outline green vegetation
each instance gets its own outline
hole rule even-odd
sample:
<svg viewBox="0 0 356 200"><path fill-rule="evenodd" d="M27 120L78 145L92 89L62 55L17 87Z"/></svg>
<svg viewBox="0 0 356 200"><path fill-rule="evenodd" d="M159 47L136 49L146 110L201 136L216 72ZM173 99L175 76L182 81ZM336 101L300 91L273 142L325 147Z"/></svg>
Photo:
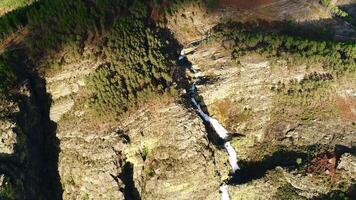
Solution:
<svg viewBox="0 0 356 200"><path fill-rule="evenodd" d="M30 4L36 0L1 0L0 3L0 16L5 13L14 9L21 7L23 7Z"/></svg>
<svg viewBox="0 0 356 200"><path fill-rule="evenodd" d="M0 18L0 41L10 34L16 32L19 28L24 26L28 29L29 35L24 39L31 50L31 55L38 58L48 53L55 52L61 48L66 42L74 42L80 45L87 36L91 35L98 36L111 28L113 23L119 16L126 15L132 15L138 17L146 17L146 13L147 5L144 0L136 0L132 1L122 0L106 0L94 1L72 0L43 0L25 8L19 9Z"/></svg>
<svg viewBox="0 0 356 200"><path fill-rule="evenodd" d="M0 187L0 199L7 200L15 200L15 197L14 190L11 184L7 183L5 183L2 187L1 189Z"/></svg>
<svg viewBox="0 0 356 200"><path fill-rule="evenodd" d="M337 7L337 6L332 3L332 0L320 0L320 3L324 6L328 8L333 14L337 16L344 17L348 16L348 14L342 10Z"/></svg>
<svg viewBox="0 0 356 200"><path fill-rule="evenodd" d="M244 28L225 33L221 32L217 35L222 35L230 39L235 40L236 44L233 54L236 59L249 53L255 52L270 58L279 57L284 59L295 65L302 63L309 64L318 63L322 63L326 69L330 69L339 74L351 72L356 72L356 46L353 42L345 43L330 41L317 41L309 40L304 38L287 36L274 33L266 33L255 31L249 31Z"/></svg>
<svg viewBox="0 0 356 200"><path fill-rule="evenodd" d="M330 82L333 80L331 74L325 73L323 74L314 73L307 75L304 79L299 82L296 80L291 80L289 84L279 83L271 89L277 93L275 100L276 107L273 114L279 118L287 117L296 117L301 120L305 120L309 121L318 118L326 118L332 116L334 112L332 112L332 106L328 103L331 102L330 95Z"/></svg>
<svg viewBox="0 0 356 200"><path fill-rule="evenodd" d="M11 68L9 67L8 58L7 60L8 54L6 51L5 53L1 54L0 57L0 81L1 79L0 86L0 97L7 94L8 91L15 82L16 78L15 74Z"/></svg>
<svg viewBox="0 0 356 200"><path fill-rule="evenodd" d="M173 65L169 60L164 46L166 41L162 42L157 32L157 28L148 19L148 3L143 0L128 1L124 0L102 0L93 2L78 0L44 0L25 8L19 9L0 18L0 38L4 39L15 32L20 28L26 26L29 34L25 36L24 40L28 48L29 58L35 62L39 62L48 69L61 66L67 62L77 61L83 58L83 49L88 38L96 39L93 45L98 47L97 52L93 53L95 59L107 60L106 64L98 68L94 75L89 78L90 85L93 96L91 106L103 114L111 111L116 114L120 114L139 102L162 93L174 91L170 86L172 82L169 66ZM1 67L1 75L6 81L1 83L1 92L4 93L12 84L14 80L13 74L4 61ZM62 58L54 59L55 55L63 49L68 50Z"/></svg>
<svg viewBox="0 0 356 200"><path fill-rule="evenodd" d="M325 40L323 41L329 40L333 40L335 34L335 30L332 27L323 25L324 24L316 24L312 22L304 22L302 23L291 20L288 20L283 32L284 32L288 35L293 36L300 36L311 39L316 40Z"/></svg>
<svg viewBox="0 0 356 200"><path fill-rule="evenodd" d="M26 12L28 8L24 7L25 8L20 8L0 17L0 43L2 43L5 39L18 31L18 30L26 25Z"/></svg>
<svg viewBox="0 0 356 200"><path fill-rule="evenodd" d="M107 0L95 1L95 3L91 4L81 0L45 0L27 12L28 22L27 27L29 30L29 37L26 38L26 42L31 50L32 56L36 58L46 54L47 53L55 52L62 48L66 44L71 42L76 44L81 47L86 36L91 35L99 36L104 31L111 27L112 23L118 16L120 12L126 13L123 10L129 8L128 1L120 0L116 1L112 0ZM135 2L140 0L136 0L131 4L135 4Z"/></svg>
<svg viewBox="0 0 356 200"><path fill-rule="evenodd" d="M109 62L98 68L94 74L90 76L89 83L92 93L91 106L103 115L112 114L121 114L130 107L138 103L154 97L155 96L171 90L170 87L172 80L169 67L173 64L168 58L164 51L163 41L160 40L157 34L151 29L146 27L144 23L140 20L132 18L125 18L117 21L107 38L107 47L104 48L104 56Z"/></svg>
<svg viewBox="0 0 356 200"><path fill-rule="evenodd" d="M316 119L333 117L336 112L333 108L333 100L330 94L333 90L334 79L340 78L342 76L356 73L356 43L348 42L322 41L312 40L300 37L295 37L283 35L279 33L275 33L261 32L252 28L247 28L236 25L234 29L223 29L217 32L214 37L220 40L233 40L235 44L233 51L233 56L238 63L245 55L256 54L261 55L269 59L273 62L279 60L286 60L289 67L304 65L311 67L321 65L324 69L331 73L312 73L308 75L301 81L293 80L288 83L279 83L271 89L276 92L274 99L275 108L272 112L272 117L289 119L293 118L298 120L309 121Z"/></svg>

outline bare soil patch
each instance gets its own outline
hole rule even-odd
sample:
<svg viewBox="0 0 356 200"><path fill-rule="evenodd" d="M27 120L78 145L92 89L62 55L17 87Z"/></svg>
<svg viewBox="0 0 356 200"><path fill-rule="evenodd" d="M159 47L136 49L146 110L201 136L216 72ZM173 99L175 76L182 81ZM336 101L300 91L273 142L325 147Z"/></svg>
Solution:
<svg viewBox="0 0 356 200"><path fill-rule="evenodd" d="M342 117L347 120L356 121L356 98L354 97L342 97L338 96L335 100L336 104L337 107L340 112Z"/></svg>
<svg viewBox="0 0 356 200"><path fill-rule="evenodd" d="M322 174L324 173L330 176L334 179L336 178L337 157L337 156L334 150L333 152L328 152L319 154L311 161L310 165L306 170L307 173L316 174Z"/></svg>
<svg viewBox="0 0 356 200"><path fill-rule="evenodd" d="M223 6L231 6L236 7L242 9L251 9L256 8L260 6L265 5L272 3L276 0L219 0L220 5Z"/></svg>

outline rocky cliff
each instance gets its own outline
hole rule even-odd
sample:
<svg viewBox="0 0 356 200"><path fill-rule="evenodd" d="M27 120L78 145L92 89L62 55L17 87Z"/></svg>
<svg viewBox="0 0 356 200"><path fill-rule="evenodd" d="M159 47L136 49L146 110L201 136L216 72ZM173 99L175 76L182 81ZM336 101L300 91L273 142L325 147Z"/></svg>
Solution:
<svg viewBox="0 0 356 200"><path fill-rule="evenodd" d="M107 62L107 58L90 56L91 52L97 53L90 44L84 44L83 51L78 59L66 60L66 50L62 51L59 60L64 61L59 68L38 73L24 68L20 87L14 99L1 100L0 127L0 173L1 191L9 197L13 196L17 199L214 199L220 199L219 188L224 181L228 186L229 199L322 199L338 193L353 195L356 168L355 164L356 118L356 74L352 71L343 76L319 63L294 63L285 57L271 56L261 53L251 52L241 56L234 55L240 44L232 37L215 33L227 32L242 24L248 28L257 25L267 32L282 32L282 24L293 21L296 27L307 27L311 24L333 24L353 32L351 25L343 21L341 25L332 16L330 10L316 1L252 1L246 4L236 1L220 1L219 6L212 9L200 3L187 3L166 17L164 25L171 34L165 42L169 45L178 41L181 45L172 45L167 51L177 59L182 46L189 65L179 66L176 59L172 64L176 71L173 77L180 94L174 96L164 94L159 98L139 103L118 118L93 112L90 102L91 96L88 77ZM228 156L223 147L211 138L212 128L201 120L190 101L187 88L195 80L197 85L197 99L205 112L217 119L230 133L232 146L237 152L238 162L241 168L236 175L231 177ZM345 1L339 5L353 5L354 1ZM295 94L290 90L303 91L303 95ZM13 191L10 184L15 184L19 190Z"/></svg>

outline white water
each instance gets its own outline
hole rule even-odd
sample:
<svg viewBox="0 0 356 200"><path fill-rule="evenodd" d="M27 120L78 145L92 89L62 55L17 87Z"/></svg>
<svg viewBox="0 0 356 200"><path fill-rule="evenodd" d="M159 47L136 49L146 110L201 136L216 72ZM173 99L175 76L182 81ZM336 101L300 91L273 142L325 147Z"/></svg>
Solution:
<svg viewBox="0 0 356 200"><path fill-rule="evenodd" d="M179 61L185 58L185 53L183 49L180 53L180 55L178 59Z"/></svg>
<svg viewBox="0 0 356 200"><path fill-rule="evenodd" d="M219 136L220 138L225 139L228 137L228 133L226 129L215 119L214 118L210 118L210 122L214 128L216 132Z"/></svg>
<svg viewBox="0 0 356 200"><path fill-rule="evenodd" d="M191 98L192 103L195 105L200 116L202 117L204 121L210 123L214 129L218 136L224 140L229 137L228 136L228 131L215 119L206 114L201 108L200 104L194 99L196 98ZM233 174L234 173L240 169L237 162L237 154L233 147L231 146L230 142L225 142L224 146L229 155L229 162L231 166ZM221 200L230 200L229 194L228 191L228 185L224 183L219 189L221 193ZM178 59L179 61L185 58L185 54L184 50L182 50ZM189 88L189 91L193 93L195 92L196 88L195 84L192 84L191 88ZM196 78L197 78L196 70L194 68L193 70Z"/></svg>
<svg viewBox="0 0 356 200"><path fill-rule="evenodd" d="M193 103L197 108L199 113L204 120L205 121L210 123L213 127L215 131L219 136L220 138L225 139L229 136L228 133L228 131L215 119L209 116L203 112L200 106L194 98L191 99Z"/></svg>
<svg viewBox="0 0 356 200"><path fill-rule="evenodd" d="M241 168L238 166L237 159L237 154L233 147L231 146L230 142L226 142L224 145L224 146L227 151L229 155L229 161L232 168L232 172L234 173L239 169Z"/></svg>
<svg viewBox="0 0 356 200"><path fill-rule="evenodd" d="M228 190L228 185L224 184L221 186L220 185L220 189L219 189L222 194L221 195L221 200L230 200Z"/></svg>

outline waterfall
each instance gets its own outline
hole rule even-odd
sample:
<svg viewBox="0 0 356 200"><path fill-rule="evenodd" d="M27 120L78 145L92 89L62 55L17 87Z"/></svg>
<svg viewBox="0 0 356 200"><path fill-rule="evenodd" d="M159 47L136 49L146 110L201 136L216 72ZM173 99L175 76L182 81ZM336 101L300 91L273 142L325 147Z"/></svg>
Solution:
<svg viewBox="0 0 356 200"><path fill-rule="evenodd" d="M239 169L241 168L238 166L237 159L237 154L235 150L231 145L230 142L226 142L224 145L224 146L227 151L229 155L229 161L232 168L232 172L234 173Z"/></svg>
<svg viewBox="0 0 356 200"><path fill-rule="evenodd" d="M185 49L181 50L178 60L180 61L185 58L185 54L184 50Z"/></svg>
<svg viewBox="0 0 356 200"><path fill-rule="evenodd" d="M221 200L230 200L230 199L228 191L228 185L227 185L224 183L221 187L220 185L220 189L219 189L221 193Z"/></svg>
<svg viewBox="0 0 356 200"><path fill-rule="evenodd" d="M218 135L219 135L219 137L225 140L229 136L227 131L216 119L212 118L210 118L210 122L213 127Z"/></svg>
<svg viewBox="0 0 356 200"><path fill-rule="evenodd" d="M217 134L218 134L220 138L224 139L224 140L228 138L228 131L215 119L209 116L203 112L200 106L194 98L190 99L197 108L200 115L204 120L205 121L210 123L214 129Z"/></svg>
<svg viewBox="0 0 356 200"><path fill-rule="evenodd" d="M197 111L203 120L211 125L220 138L221 138L226 141L229 136L228 131L215 119L211 117L207 114L201 109L201 105L198 103L194 97L191 97L191 101L196 108ZM233 174L234 173L240 169L237 162L237 154L235 150L231 145L232 144L228 141L224 143L224 146L229 156L228 160L231 166ZM229 194L228 191L228 186L226 183L222 183L224 184L220 186L219 190L221 193L221 200L230 200ZM193 83L189 89L187 91L188 95L193 96L197 91L197 89L194 83ZM183 49L180 53L178 60L179 61L183 60L186 57ZM194 68L193 70L196 78L197 78L196 70Z"/></svg>

